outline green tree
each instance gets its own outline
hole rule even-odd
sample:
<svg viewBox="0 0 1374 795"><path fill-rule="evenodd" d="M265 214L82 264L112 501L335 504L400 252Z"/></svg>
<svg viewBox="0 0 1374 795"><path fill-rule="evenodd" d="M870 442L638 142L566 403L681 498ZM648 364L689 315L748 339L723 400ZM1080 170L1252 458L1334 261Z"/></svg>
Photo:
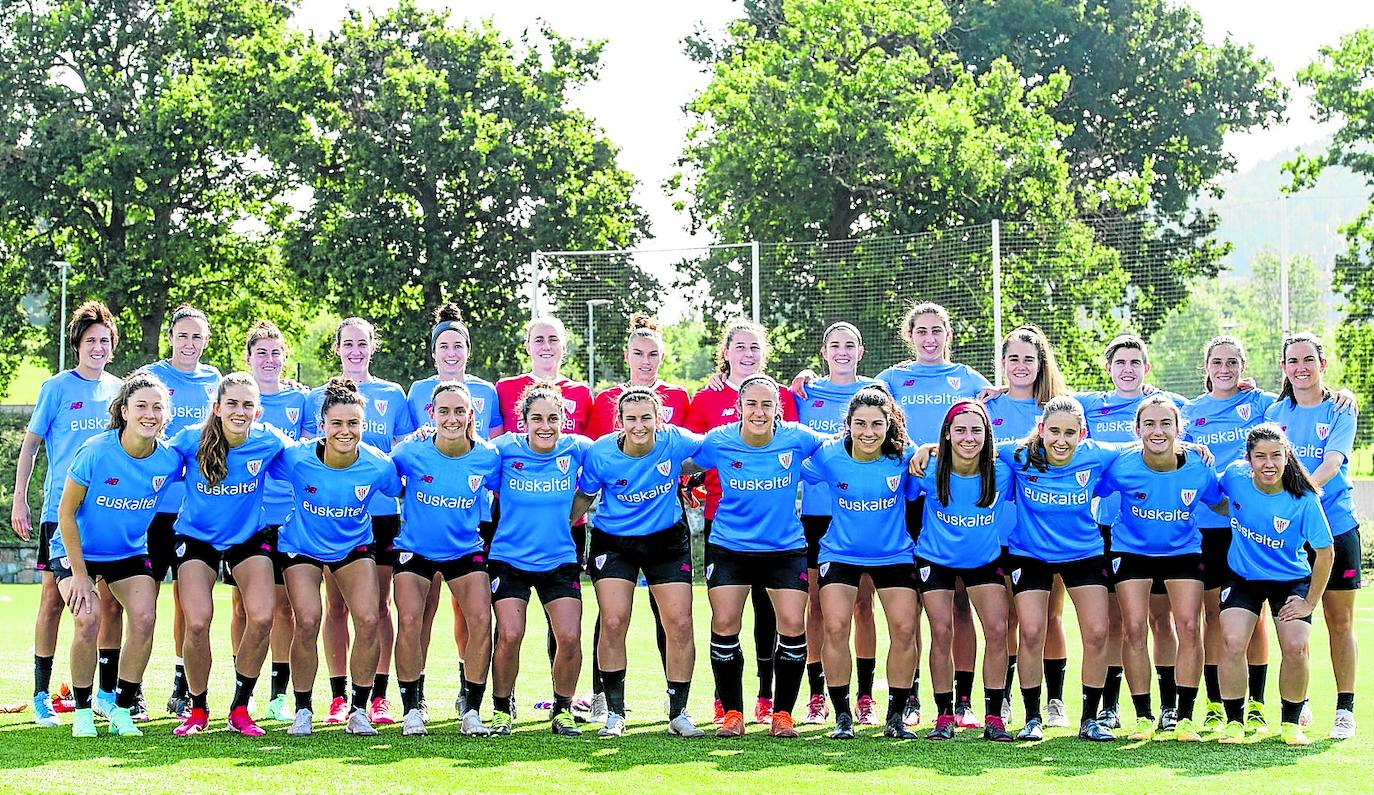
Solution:
<svg viewBox="0 0 1374 795"><path fill-rule="evenodd" d="M289 237L288 256L293 267L330 299L340 314L368 316L389 342L377 359L377 370L397 380L421 375L432 368L427 351L430 308L446 300L461 305L474 330L473 371L489 375L516 371L521 325L529 316L530 259L532 251L629 247L639 241L646 221L632 200L633 178L616 164L617 150L588 116L570 107L569 94L595 78L602 44L576 44L547 29L517 46L487 24L452 24L446 14L424 12L405 1L391 11L366 17L354 11L322 47L332 61L331 85L313 148L286 154L292 168L313 191L313 199ZM598 327L623 329L626 316L656 290L629 268L593 280L578 263L543 274L541 302L565 315L571 329L579 331L587 298L610 298L615 304L598 312ZM603 355L613 356L618 342L609 338Z"/></svg>
<svg viewBox="0 0 1374 795"><path fill-rule="evenodd" d="M1340 125L1326 151L1318 156L1302 156L1285 167L1293 176L1293 189L1309 188L1327 167L1341 164L1374 185L1374 71L1374 28L1365 28L1344 37L1338 45L1322 47L1317 58L1297 75L1299 83L1312 89L1316 120L1324 122L1339 121ZM1340 229L1348 244L1345 254L1337 257L1333 271L1333 285L1343 299L1342 320L1335 329L1336 354L1343 366L1343 384L1356 392L1365 408L1374 400L1374 193L1368 207ZM1361 413L1359 440L1362 444L1374 437L1374 413L1367 410Z"/></svg>
<svg viewBox="0 0 1374 795"><path fill-rule="evenodd" d="M126 369L157 358L168 311L183 300L203 307L214 321L216 334L207 358L222 367L238 365L242 333L259 314L273 318L290 333L301 313L303 291L277 255L287 179L275 169L265 168L259 143L298 140L310 126L308 90L320 65L306 41L286 28L293 4L284 0L250 0L229 4L200 0L99 0L37 4L4 0L0 4L0 214L10 251L26 263L24 282L30 290L56 295L56 272L47 263L59 258L71 261L70 301L98 296L119 313L123 339L115 369ZM54 362L61 334L56 323L48 323L42 351Z"/></svg>
<svg viewBox="0 0 1374 795"><path fill-rule="evenodd" d="M1070 130L1050 115L1070 85L1060 73L1031 85L1004 60L975 75L942 43L952 20L938 0L857 2L850 0L746 2L746 17L731 24L723 40L688 39L688 52L709 70L710 84L687 105L693 119L680 175L669 186L686 192L693 224L724 240L797 241L765 246L761 265L763 321L771 327L782 371L808 363L823 325L842 318L856 323L871 342L864 366L874 371L904 356L894 332L906 304L918 298L957 302L956 349L976 341L990 352L992 295L990 219L1021 218L1049 238L1009 245L1010 305L1058 313L1055 317L1026 314L1070 338L1072 349L1096 347L1071 341L1084 333L1095 340L1112 321L1101 313L1103 295L1120 295L1119 263L1083 228L1067 220L1075 210L1068 166L1058 144ZM749 303L747 261L733 251L700 260L687 280L707 283L716 319ZM1067 272L1057 266L1071 263L1084 270Z"/></svg>

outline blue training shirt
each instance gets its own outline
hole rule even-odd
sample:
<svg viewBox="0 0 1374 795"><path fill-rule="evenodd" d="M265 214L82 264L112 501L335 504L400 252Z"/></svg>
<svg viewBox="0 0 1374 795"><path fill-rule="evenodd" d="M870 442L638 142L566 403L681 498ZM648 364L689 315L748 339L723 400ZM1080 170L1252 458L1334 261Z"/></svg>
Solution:
<svg viewBox="0 0 1374 795"><path fill-rule="evenodd" d="M463 382L470 392L472 399L472 410L477 422L476 427L479 437L489 438L503 430L503 421L495 388L490 382L472 375L465 375ZM432 403L433 390L440 382L439 376L435 375L413 382L408 393L407 400L413 424L417 429L431 424L429 413Z"/></svg>
<svg viewBox="0 0 1374 795"><path fill-rule="evenodd" d="M1141 401L1155 393L1143 392L1135 397L1125 398L1112 391L1081 393L1075 396L1084 409L1088 437L1100 442L1136 442L1135 425L1136 412ZM1094 512L1095 521L1102 526L1109 526L1114 523L1120 511L1120 499L1118 495L1112 494L1098 500ZM1189 402L1181 396L1173 393L1162 393L1169 397L1181 411Z"/></svg>
<svg viewBox="0 0 1374 795"><path fill-rule="evenodd" d="M1112 527L1111 552L1150 556L1169 556L1201 553L1201 537L1193 517L1202 507L1218 503L1222 498L1215 471L1203 462L1200 454L1190 451L1186 452L1183 466L1168 472L1155 471L1146 464L1143 450L1133 445L1108 467L1097 487L1098 495L1119 493L1122 509Z"/></svg>
<svg viewBox="0 0 1374 795"><path fill-rule="evenodd" d="M377 492L395 498L401 494L402 486L394 464L386 454L365 443L359 444L357 457L350 466L338 469L326 465L316 451L321 442L307 441L288 446L270 465L268 474L291 483L295 505L279 536L279 549L289 557L304 555L326 562L339 562L355 548L373 543L371 521L366 508Z"/></svg>
<svg viewBox="0 0 1374 795"><path fill-rule="evenodd" d="M938 500L937 457L932 454L923 477L915 481L915 491L925 496L922 527L915 554L920 558L945 567L965 569L980 567L996 561L1001 555L1001 527L1015 521L1015 508L1009 501L1014 499L1011 470L1004 460L996 460L994 464L995 492L997 497L991 506L983 507L977 504L982 488L982 479L980 475L965 476L950 472L950 499L947 505Z"/></svg>
<svg viewBox="0 0 1374 795"><path fill-rule="evenodd" d="M76 513L76 523L81 536L84 559L95 561L111 561L148 553L147 528L156 510L158 499L172 483L181 477L182 464L180 456L162 440L157 440L153 453L143 458L133 458L121 445L118 431L108 430L89 439L75 454L68 475L72 481L86 488L86 495ZM51 557L55 560L66 555L60 533L55 533L50 545Z"/></svg>
<svg viewBox="0 0 1374 795"><path fill-rule="evenodd" d="M1298 499L1283 490L1273 494L1264 493L1254 486L1249 462L1237 461L1226 468L1220 479L1222 489L1229 500L1233 535L1228 555L1228 565L1235 575L1245 580L1290 581L1310 578L1311 572L1305 545L1318 549L1331 546L1334 542L1317 494L1309 493Z"/></svg>
<svg viewBox="0 0 1374 795"><path fill-rule="evenodd" d="M491 546L490 557L520 570L535 572L550 571L562 565L579 563L570 529L570 518L579 471L592 444L588 437L572 434L561 435L550 453L538 453L531 449L525 433L497 436L494 444L501 456L501 469L487 477L487 487L500 493L501 512Z"/></svg>
<svg viewBox="0 0 1374 795"><path fill-rule="evenodd" d="M405 394L397 384L379 378L358 384L359 393L364 399L364 430L362 441L383 453L390 453L395 439L408 435L416 430ZM308 398L304 426L304 436L313 437L321 434L321 411L325 390L322 386L312 390ZM368 516L393 516L399 513L399 501L383 492L376 492L368 508Z"/></svg>
<svg viewBox="0 0 1374 795"><path fill-rule="evenodd" d="M1230 463L1244 459L1246 436L1250 428L1264 421L1265 412L1276 399L1274 394L1256 390L1240 391L1230 398L1218 399L1207 393L1198 396L1182 409L1183 421L1180 438L1206 446L1214 457L1213 467L1218 476ZM1194 513L1195 520L1200 529L1230 528L1229 516L1218 513L1204 505Z"/></svg>
<svg viewBox="0 0 1374 795"><path fill-rule="evenodd" d="M999 444L1022 440L1037 427L1042 415L1042 406L1036 402L1034 398L1016 399L1004 394L987 401L985 405L990 419L995 443Z"/></svg>
<svg viewBox="0 0 1374 795"><path fill-rule="evenodd" d="M1276 400L1266 412L1265 418L1280 425L1294 447L1297 457L1310 474L1321 466L1327 452L1335 451L1342 454L1342 462L1336 474L1322 486L1321 503L1334 536L1338 536L1357 528L1359 523L1354 514L1351 483L1348 472L1348 462L1352 451L1358 417L1354 410L1337 412L1334 398L1329 397L1320 404L1310 407L1298 406L1288 399Z"/></svg>
<svg viewBox="0 0 1374 795"><path fill-rule="evenodd" d="M824 485L829 503L825 512L833 517L829 528L821 540L818 560L822 563L837 562L859 566L909 565L914 561L915 546L905 528L905 514L909 478L907 467L915 448L908 446L898 458L883 456L868 462L857 461L846 447L845 438L827 440L802 466L802 476L806 483Z"/></svg>
<svg viewBox="0 0 1374 795"><path fill-rule="evenodd" d="M246 440L237 447L229 448L227 459L227 476L212 488L202 473L197 457L204 426L200 424L187 427L170 440L169 446L181 456L185 468L186 498L174 526L175 532L210 544L220 552L247 540L262 527L262 506L268 469L271 463L290 441L276 429L260 423L253 423Z"/></svg>
<svg viewBox="0 0 1374 795"><path fill-rule="evenodd" d="M171 401L170 412L171 418L163 432L164 438L170 439L186 427L204 422L209 416L216 397L221 374L215 367L201 363L192 373L185 373L175 368L166 360L159 360L142 369L153 375L168 388ZM180 509L185 497L184 483L176 482L163 492L157 507L158 513L177 513Z"/></svg>
<svg viewBox="0 0 1374 795"><path fill-rule="evenodd" d="M912 362L891 367L879 374L878 379L886 384L904 413L908 438L916 445L936 442L945 413L957 399L974 397L991 384L979 372L963 364L949 363L929 365Z"/></svg>
<svg viewBox="0 0 1374 795"><path fill-rule="evenodd" d="M722 497L712 524L710 543L734 552L775 552L805 549L806 543L796 504L802 465L828 438L795 422L778 421L773 439L762 447L752 447L743 440L738 422L716 428L707 433L695 462L704 469L717 469L722 489Z"/></svg>
<svg viewBox="0 0 1374 795"><path fill-rule="evenodd" d="M485 480L500 468L500 453L488 442L479 438L463 456L452 457L441 452L432 439L404 441L395 448L392 459L405 485L403 504L404 522L395 543L397 549L420 555L432 561L448 561L481 551L483 542L478 532L484 507L488 500Z"/></svg>
<svg viewBox="0 0 1374 795"><path fill-rule="evenodd" d="M593 443L583 464L579 489L586 494L601 493L601 501L593 522L597 529L614 536L642 536L667 529L682 519L682 508L677 496L677 486L683 462L695 455L702 445L703 437L673 425L666 425L656 432L655 444L651 451L640 457L629 456L619 446L619 434L607 434Z"/></svg>
<svg viewBox="0 0 1374 795"><path fill-rule="evenodd" d="M301 438L304 426L305 405L308 398L308 391L283 385L280 390L274 393L260 395L262 410L261 422L274 428L288 439L295 441ZM290 484L269 475L264 485L261 524L265 526L284 524L294 504L293 494Z"/></svg>
<svg viewBox="0 0 1374 795"><path fill-rule="evenodd" d="M48 463L43 486L44 500L39 522L56 523L59 519L60 499L71 463L78 449L89 439L105 430L111 418L107 409L122 387L122 379L103 371L98 381L86 379L74 370L66 370L47 379L41 385L34 409L26 430L42 438Z"/></svg>
<svg viewBox="0 0 1374 795"><path fill-rule="evenodd" d="M833 384L829 378L817 379L806 386L807 398L797 396L798 422L828 437L833 437L843 432L845 415L850 401L856 393L876 380L859 376L854 383L845 385ZM815 482L803 482L802 489L801 514L805 516L831 516L831 503L826 482Z"/></svg>
<svg viewBox="0 0 1374 795"><path fill-rule="evenodd" d="M1061 466L1050 465L1043 471L1016 459L1016 444L998 445L998 457L1011 468L1015 488L1016 522L1008 544L1011 553L1051 563L1075 561L1102 555L1104 551L1102 538L1091 511L1091 500L1098 481L1105 470L1121 453L1123 446L1083 439L1079 444L1069 462Z"/></svg>

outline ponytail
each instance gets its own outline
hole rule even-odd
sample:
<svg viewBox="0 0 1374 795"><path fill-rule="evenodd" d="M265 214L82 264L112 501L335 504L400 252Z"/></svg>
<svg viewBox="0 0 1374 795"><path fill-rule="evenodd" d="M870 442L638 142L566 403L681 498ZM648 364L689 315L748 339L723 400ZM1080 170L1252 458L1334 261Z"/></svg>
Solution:
<svg viewBox="0 0 1374 795"><path fill-rule="evenodd" d="M1018 444L1015 453L1015 460L1020 463L1024 454L1023 470L1032 465L1040 472L1045 472L1049 465L1040 429L1052 414L1059 413L1068 413L1074 415L1080 423L1080 428L1086 427L1086 418L1082 406L1075 398L1068 396L1061 396L1052 399L1044 405L1039 424Z"/></svg>
<svg viewBox="0 0 1374 795"><path fill-rule="evenodd" d="M230 448L229 442L223 428L222 418L217 414L212 412L202 427L201 439L196 456L200 471L210 488L214 488L228 476L228 455ZM255 394L258 390L256 383L250 374L243 372L235 372L223 377L219 384L215 401L218 405L230 387L239 386L250 388Z"/></svg>

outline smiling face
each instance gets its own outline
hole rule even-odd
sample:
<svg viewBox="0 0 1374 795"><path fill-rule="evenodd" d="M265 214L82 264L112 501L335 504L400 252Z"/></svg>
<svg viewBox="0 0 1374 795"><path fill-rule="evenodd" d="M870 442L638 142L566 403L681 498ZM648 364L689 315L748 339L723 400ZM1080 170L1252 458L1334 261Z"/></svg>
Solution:
<svg viewBox="0 0 1374 795"><path fill-rule="evenodd" d="M643 448L651 446L661 422L653 400L625 400L619 407L619 418L625 441L637 448Z"/></svg>
<svg viewBox="0 0 1374 795"><path fill-rule="evenodd" d="M1288 345L1283 355L1282 370L1296 393L1322 389L1324 372L1326 368L1326 360L1322 358L1315 345L1307 341L1299 341Z"/></svg>
<svg viewBox="0 0 1374 795"><path fill-rule="evenodd" d="M364 407L359 404L341 404L332 405L323 415L324 432L327 446L334 453L347 456L355 453L362 436L364 425Z"/></svg>
<svg viewBox="0 0 1374 795"><path fill-rule="evenodd" d="M261 414L259 391L256 387L243 384L232 384L224 389L218 401L212 405L212 411L215 416L219 417L227 437L233 440L240 440L246 437L253 423Z"/></svg>
<svg viewBox="0 0 1374 795"><path fill-rule="evenodd" d="M1006 344L1002 359L1002 365L1010 387L1027 390L1033 389L1041 366L1039 354L1033 344L1020 340L1011 340Z"/></svg>
<svg viewBox="0 0 1374 795"><path fill-rule="evenodd" d="M532 401L527 408L524 415L527 431L527 436L530 447L535 453L547 453L553 450L560 436L563 417L561 402L542 397Z"/></svg>
<svg viewBox="0 0 1374 795"><path fill-rule="evenodd" d="M874 406L858 406L846 422L846 429L850 436L856 453L861 453L867 458L877 458L890 427L890 420L881 408Z"/></svg>
<svg viewBox="0 0 1374 795"><path fill-rule="evenodd" d="M1053 465L1063 465L1070 461L1077 447L1086 434L1086 430L1078 417L1070 411L1057 411L1049 415L1038 426L1039 433L1043 441L1048 462Z"/></svg>
<svg viewBox="0 0 1374 795"><path fill-rule="evenodd" d="M160 389L145 387L136 390L129 395L127 401L121 408L121 414L125 424L124 434L130 434L143 441L151 441L157 439L161 434L170 417L167 395Z"/></svg>
<svg viewBox="0 0 1374 795"><path fill-rule="evenodd" d="M1220 392L1232 392L1238 389L1241 378L1246 368L1245 358L1236 346L1224 342L1213 346L1209 352L1205 364L1207 378L1211 381L1213 390Z"/></svg>
<svg viewBox="0 0 1374 795"><path fill-rule="evenodd" d="M340 327L334 349L340 359L342 374L356 380L366 380L369 372L370 362L375 350L375 340L367 329L350 324Z"/></svg>
<svg viewBox="0 0 1374 795"><path fill-rule="evenodd" d="M1137 417L1136 432L1141 440L1143 449L1148 453L1161 455L1174 452L1179 426L1179 415L1176 409L1166 405L1151 405L1142 409Z"/></svg>
<svg viewBox="0 0 1374 795"><path fill-rule="evenodd" d="M772 432L777 415L779 397L777 391L766 383L755 383L750 385L740 393L738 400L738 409L744 431L754 436L761 436Z"/></svg>
<svg viewBox="0 0 1374 795"><path fill-rule="evenodd" d="M279 382L287 357L285 345L281 338L263 337L254 342L246 357L246 362L255 380L261 384L275 384Z"/></svg>
<svg viewBox="0 0 1374 795"><path fill-rule="evenodd" d="M907 330L907 340L916 355L918 362L922 364L942 364L946 359L949 336L949 330L940 316L932 312L916 315Z"/></svg>
<svg viewBox="0 0 1374 795"><path fill-rule="evenodd" d="M108 363L113 353L115 347L113 334L109 327L100 323L96 323L89 326L82 334L77 346L77 359L79 367L91 371L101 371Z"/></svg>
<svg viewBox="0 0 1374 795"><path fill-rule="evenodd" d="M542 319L534 322L529 327L525 345L526 351L530 358L533 373L542 376L557 375L565 354L565 342L560 326Z"/></svg>
<svg viewBox="0 0 1374 795"><path fill-rule="evenodd" d="M436 438L446 442L454 442L470 438L468 430L473 419L470 401L467 395L457 389L449 388L434 396L429 415L436 429Z"/></svg>
<svg viewBox="0 0 1374 795"><path fill-rule="evenodd" d="M821 350L821 358L825 361L830 376L854 377L858 364L864 353L864 348L855 334L847 328L839 328L832 331L827 338Z"/></svg>
<svg viewBox="0 0 1374 795"><path fill-rule="evenodd" d="M169 340L171 344L170 362L176 367L184 371L194 369L199 363L210 336L209 327L205 320L194 316L187 316L176 322L169 331Z"/></svg>
<svg viewBox="0 0 1374 795"><path fill-rule="evenodd" d="M625 360L628 366L631 384L636 385L652 386L657 382L659 370L663 360L662 345L658 338L646 335L637 335L629 342L625 355Z"/></svg>
<svg viewBox="0 0 1374 795"><path fill-rule="evenodd" d="M436 370L441 380L455 380L465 369L469 354L468 338L454 329L447 329L440 334L434 344L432 355Z"/></svg>
<svg viewBox="0 0 1374 795"><path fill-rule="evenodd" d="M948 433L952 454L965 462L977 461L978 457L987 441L987 430L982 418L974 411L964 411L952 418Z"/></svg>
<svg viewBox="0 0 1374 795"><path fill-rule="evenodd" d="M1267 439L1256 441L1247 454L1247 459L1252 469L1252 479L1256 486L1268 491L1273 491L1281 487L1282 479L1286 463L1286 449L1280 441Z"/></svg>
<svg viewBox="0 0 1374 795"><path fill-rule="evenodd" d="M729 378L738 384L745 378L758 372L762 369L765 351L764 342L757 333L749 329L738 329L732 335L724 351L724 359L729 365Z"/></svg>
<svg viewBox="0 0 1374 795"><path fill-rule="evenodd" d="M1123 346L1113 352L1111 360L1107 365L1107 370L1118 393L1124 396L1139 395L1143 390L1145 376L1151 371L1144 352L1139 348Z"/></svg>

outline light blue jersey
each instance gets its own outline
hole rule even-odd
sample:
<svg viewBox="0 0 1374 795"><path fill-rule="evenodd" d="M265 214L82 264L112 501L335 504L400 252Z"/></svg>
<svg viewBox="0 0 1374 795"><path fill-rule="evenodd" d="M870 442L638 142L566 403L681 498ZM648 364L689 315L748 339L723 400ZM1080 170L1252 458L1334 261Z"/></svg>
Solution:
<svg viewBox="0 0 1374 795"><path fill-rule="evenodd" d="M936 442L945 414L953 403L960 399L974 397L991 385L981 374L966 365L947 363L930 365L915 363L908 363L891 367L879 374L878 379L886 384L904 413L908 437L913 444L919 445Z"/></svg>
<svg viewBox="0 0 1374 795"><path fill-rule="evenodd" d="M66 370L44 381L41 385L34 409L27 426L27 431L42 438L48 463L43 488L44 500L40 523L58 523L60 501L69 468L78 449L89 439L105 430L110 420L108 408L122 387L122 379L104 372L98 380L88 380L73 370Z"/></svg>
<svg viewBox="0 0 1374 795"><path fill-rule="evenodd" d="M657 432L653 449L641 457L629 456L620 448L618 434L605 435L593 443L583 465L579 487L586 494L601 494L601 500L594 522L596 529L613 536L641 536L665 530L682 519L682 508L677 495L677 486L683 462L697 454L704 438L675 426L665 425Z"/></svg>
<svg viewBox="0 0 1374 795"><path fill-rule="evenodd" d="M364 403L364 425L363 442L383 453L390 453L395 439L408 435L416 430L405 394L397 384L379 378L358 384L358 389ZM324 399L325 388L321 386L310 392L307 403L304 436L313 437L321 434L321 409ZM399 513L399 501L383 492L376 492L368 508L369 516L393 516Z"/></svg>
<svg viewBox="0 0 1374 795"><path fill-rule="evenodd" d="M1354 515L1351 483L1348 472L1348 461L1352 451L1357 422L1356 413L1352 410L1344 412L1337 411L1334 399L1328 398L1316 406L1306 407L1298 406L1286 399L1275 401L1266 412L1266 419L1280 424L1292 444L1298 459L1309 473L1315 472L1322 464L1327 453L1334 451L1342 455L1341 464L1336 474L1322 486L1321 503L1333 535L1339 536L1358 527L1358 521Z"/></svg>
<svg viewBox="0 0 1374 795"><path fill-rule="evenodd" d="M359 444L357 457L350 466L338 469L326 465L320 457L319 442L299 442L288 447L271 464L268 474L291 483L295 505L288 519L279 532L279 550L288 556L305 555L326 562L339 562L356 548L373 543L372 526L367 507L375 494L380 493L393 499L401 494L402 485L394 464L386 454L365 443Z"/></svg>
<svg viewBox="0 0 1374 795"><path fill-rule="evenodd" d="M1232 540L1228 554L1228 565L1235 575L1246 580L1290 581L1310 578L1311 572L1305 545L1318 549L1331 546L1333 542L1329 526L1316 493L1297 498L1282 490L1273 494L1264 493L1254 486L1250 465L1243 460L1230 465L1220 477L1221 486L1230 502Z"/></svg>
<svg viewBox="0 0 1374 795"><path fill-rule="evenodd" d="M186 498L174 526L175 532L208 543L220 552L246 541L262 527L262 507L268 468L290 441L275 428L255 422L250 428L247 439L237 447L228 448L227 474L223 480L211 487L201 471L197 456L202 439L203 425L188 426L171 439L168 445L181 456L185 468Z"/></svg>
<svg viewBox="0 0 1374 795"><path fill-rule="evenodd" d="M484 482L500 468L500 454L489 442L479 439L467 453L458 457L450 457L439 450L433 439L421 440L416 439L399 443L393 453L393 461L405 485L403 504L404 523L395 542L396 547L434 561L450 561L481 551L483 543L478 531L484 505L490 498Z"/></svg>
<svg viewBox="0 0 1374 795"><path fill-rule="evenodd" d="M487 478L487 487L500 493L501 512L490 550L490 558L524 571L541 572L550 571L562 565L579 563L570 530L572 504L575 497L579 471L592 444L586 437L570 434L560 436L551 452L537 453L530 447L526 434L508 434L497 437L494 443L501 456L501 469Z"/></svg>
<svg viewBox="0 0 1374 795"><path fill-rule="evenodd" d="M1240 391L1230 398L1218 399L1205 392L1182 409L1183 421L1180 438L1205 446L1213 456L1213 467L1218 475L1233 462L1244 459L1246 437L1250 428L1264 421L1265 412L1275 400L1275 395L1259 390ZM1230 528L1230 518L1204 506L1195 511L1195 520L1202 529Z"/></svg>
<svg viewBox="0 0 1374 795"><path fill-rule="evenodd" d="M859 566L909 565L914 562L915 546L905 528L905 511L909 488L907 466L915 448L908 446L898 458L882 456L870 462L855 461L842 438L828 440L803 464L802 477L808 483L824 485L829 503L825 513L833 516L828 530L821 539L818 560L821 564L836 562Z"/></svg>
<svg viewBox="0 0 1374 795"><path fill-rule="evenodd" d="M180 456L163 441L158 440L151 454L143 458L134 458L122 447L118 431L109 430L92 437L75 454L68 475L72 481L86 488L86 495L76 513L76 523L81 535L82 552L85 559L93 561L112 561L148 553L147 529L156 510L159 498L173 482L181 478L182 464ZM52 560L58 560L66 555L60 533L56 533L50 545Z"/></svg>
<svg viewBox="0 0 1374 795"><path fill-rule="evenodd" d="M807 398L796 397L799 423L832 438L844 431L844 420L851 398L866 386L875 383L874 379L859 377L854 383L843 385L833 384L828 378L817 379L806 386ZM806 516L830 516L831 503L825 482L804 482L802 488L801 515Z"/></svg>
<svg viewBox="0 0 1374 795"><path fill-rule="evenodd" d="M1199 453L1186 452L1183 466L1168 472L1155 471L1146 464L1143 451L1134 445L1110 465L1096 488L1099 495L1119 493L1122 509L1112 527L1111 552L1150 556L1172 556L1201 553L1201 536L1194 521L1194 512L1221 501L1221 495L1215 471L1203 462Z"/></svg>
<svg viewBox="0 0 1374 795"><path fill-rule="evenodd" d="M163 430L164 438L171 439L184 428L204 422L210 415L216 396L221 374L215 367L201 363L193 372L186 373L177 369L166 360L159 360L143 368L164 384L168 389L171 402L170 411L171 419ZM185 498L184 483L177 481L161 495L157 508L157 513L178 513Z"/></svg>
<svg viewBox="0 0 1374 795"><path fill-rule="evenodd" d="M1014 494L1011 470L1005 461L997 460L994 465L995 497L992 505L983 508L977 504L981 495L982 479L979 475L963 476L950 472L949 504L942 504L938 498L937 459L932 455L926 467L926 475L916 481L916 491L924 495L923 521L916 552L921 559L951 568L968 569L984 566L997 560L1001 553L1001 526L1015 522Z"/></svg>

